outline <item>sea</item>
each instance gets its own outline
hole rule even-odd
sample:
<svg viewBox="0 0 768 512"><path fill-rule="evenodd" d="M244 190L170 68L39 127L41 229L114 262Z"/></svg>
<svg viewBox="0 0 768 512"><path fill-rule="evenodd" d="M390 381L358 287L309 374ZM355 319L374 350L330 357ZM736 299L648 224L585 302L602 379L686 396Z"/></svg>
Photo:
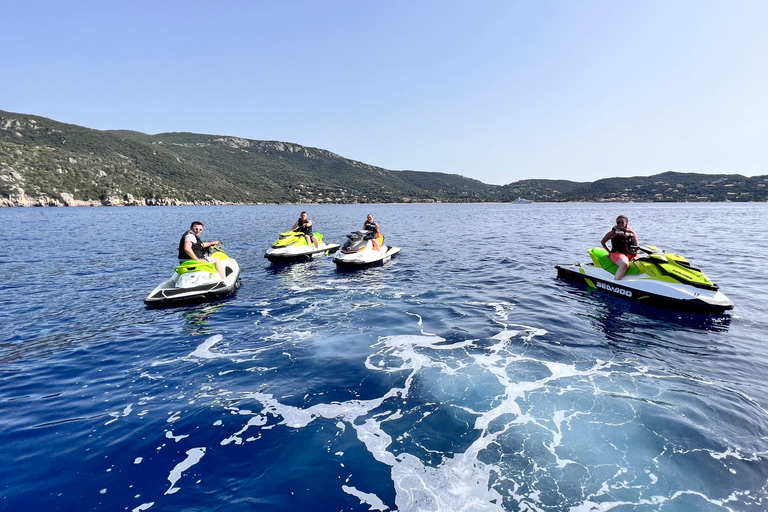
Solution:
<svg viewBox="0 0 768 512"><path fill-rule="evenodd" d="M354 511L697 512L768 511L768 281L760 264L768 249L767 203L489 204L266 205L185 207L0 208L0 324L0 511ZM643 243L683 255L707 274L736 305L724 315L687 314L641 305L557 277L555 264L582 262L623 212ZM178 240L193 220L204 222L203 240L219 240L242 267L239 291L219 302L158 309L146 308L143 298L174 271ZM389 245L403 248L399 256L383 266L342 273L328 257L280 267L269 263L263 253L304 209L328 242L341 242L372 213Z"/></svg>

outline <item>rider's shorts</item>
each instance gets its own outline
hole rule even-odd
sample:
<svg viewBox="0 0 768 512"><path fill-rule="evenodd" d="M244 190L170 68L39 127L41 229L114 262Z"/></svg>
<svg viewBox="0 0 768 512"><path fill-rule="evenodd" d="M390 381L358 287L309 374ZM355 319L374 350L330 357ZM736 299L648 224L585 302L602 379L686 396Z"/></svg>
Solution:
<svg viewBox="0 0 768 512"><path fill-rule="evenodd" d="M628 266L629 262L637 258L637 255L629 255L618 252L611 252L609 255L611 260L614 264L618 265L620 261L623 261L626 266Z"/></svg>

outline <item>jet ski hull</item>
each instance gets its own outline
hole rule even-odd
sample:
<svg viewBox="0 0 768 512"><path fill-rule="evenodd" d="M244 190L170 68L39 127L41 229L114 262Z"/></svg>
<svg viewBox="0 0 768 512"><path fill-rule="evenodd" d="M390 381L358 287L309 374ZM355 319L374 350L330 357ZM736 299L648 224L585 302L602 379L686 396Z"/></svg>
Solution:
<svg viewBox="0 0 768 512"><path fill-rule="evenodd" d="M235 292L239 285L240 266L233 258L224 259L226 277L223 281L217 274L213 275L206 271L189 273L183 276L176 272L170 278L159 285L147 296L144 302L149 306L157 307L172 306L193 303L207 302L224 298Z"/></svg>
<svg viewBox="0 0 768 512"><path fill-rule="evenodd" d="M273 263L290 263L310 260L317 257L334 253L339 249L340 244L321 244L317 249L312 246L294 246L278 248L269 248L263 256Z"/></svg>
<svg viewBox="0 0 768 512"><path fill-rule="evenodd" d="M374 266L380 266L385 264L398 254L402 249L398 247L390 247L384 246L381 251L368 250L358 253L352 253L348 254L341 252L336 253L333 261L338 268L347 269L356 269Z"/></svg>
<svg viewBox="0 0 768 512"><path fill-rule="evenodd" d="M719 289L703 289L681 283L655 280L645 274L626 275L623 279L616 281L613 274L591 263L565 265L557 265L558 277L581 282L592 288L613 295L648 305L681 311L710 314L721 314L734 308L733 303Z"/></svg>

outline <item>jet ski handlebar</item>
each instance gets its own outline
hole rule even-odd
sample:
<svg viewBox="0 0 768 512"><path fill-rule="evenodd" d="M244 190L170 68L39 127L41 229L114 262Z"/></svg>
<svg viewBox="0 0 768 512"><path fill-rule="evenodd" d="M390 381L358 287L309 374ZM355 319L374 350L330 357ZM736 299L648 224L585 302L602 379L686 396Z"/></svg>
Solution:
<svg viewBox="0 0 768 512"><path fill-rule="evenodd" d="M224 248L223 243L215 245L214 245L207 247L207 251L209 255L214 252L224 252Z"/></svg>
<svg viewBox="0 0 768 512"><path fill-rule="evenodd" d="M643 252L650 255L651 254L662 254L662 251L652 249L646 246L635 246L637 245L631 247L635 249Z"/></svg>

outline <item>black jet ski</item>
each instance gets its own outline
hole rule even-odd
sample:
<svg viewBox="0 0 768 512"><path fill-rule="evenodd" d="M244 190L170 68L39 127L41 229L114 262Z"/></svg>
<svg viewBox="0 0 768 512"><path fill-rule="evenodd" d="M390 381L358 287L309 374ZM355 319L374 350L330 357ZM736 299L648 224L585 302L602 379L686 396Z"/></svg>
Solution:
<svg viewBox="0 0 768 512"><path fill-rule="evenodd" d="M300 232L290 231L288 232L280 233L279 237L265 253L264 257L273 263L286 263L309 260L319 256L326 255L336 252L340 246L339 244L326 244L323 240L323 235L319 233L313 233L318 241L318 246L316 249L312 243L307 244L306 236Z"/></svg>
<svg viewBox="0 0 768 512"><path fill-rule="evenodd" d="M610 259L608 251L602 248L593 248L588 251L592 261L587 263L557 265L558 277L575 280L586 283L589 287L645 304L683 311L717 314L733 309L734 305L726 295L699 269L690 264L683 256L664 252L653 246L638 247L645 255L631 262L625 275L621 280L613 280L617 267Z"/></svg>
<svg viewBox="0 0 768 512"><path fill-rule="evenodd" d="M362 230L353 232L347 235L347 239L335 256L333 260L338 267L350 269L359 268L376 265L383 265L402 250L398 247L388 247L384 242L384 237L380 232L377 236L374 232L366 230Z"/></svg>
<svg viewBox="0 0 768 512"><path fill-rule="evenodd" d="M226 278L222 280L214 264L193 260L184 261L176 267L173 274L170 278L159 285L146 297L145 304L152 306L163 306L194 302L203 302L222 298L234 292L239 285L240 268L235 259L228 257L220 246L212 246L207 249L207 254L224 262Z"/></svg>

